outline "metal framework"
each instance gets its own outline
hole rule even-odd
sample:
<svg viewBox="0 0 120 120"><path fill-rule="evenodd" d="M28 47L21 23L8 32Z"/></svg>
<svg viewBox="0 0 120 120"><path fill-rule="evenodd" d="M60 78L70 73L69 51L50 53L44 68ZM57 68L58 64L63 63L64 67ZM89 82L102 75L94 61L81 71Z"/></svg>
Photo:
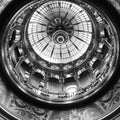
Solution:
<svg viewBox="0 0 120 120"><path fill-rule="evenodd" d="M93 95L103 88L105 84L109 81L115 70L118 60L118 55L119 51L118 40L117 32L112 22L107 15L103 14L102 11L97 8L82 1L79 1L79 5L75 3L68 1L63 1L56 0L52 1L45 1L43 2L35 1L28 4L21 9L14 15L6 28L2 44L2 59L3 65L7 73L16 86L25 93L30 96L37 100L53 104L67 104L85 100Z"/></svg>

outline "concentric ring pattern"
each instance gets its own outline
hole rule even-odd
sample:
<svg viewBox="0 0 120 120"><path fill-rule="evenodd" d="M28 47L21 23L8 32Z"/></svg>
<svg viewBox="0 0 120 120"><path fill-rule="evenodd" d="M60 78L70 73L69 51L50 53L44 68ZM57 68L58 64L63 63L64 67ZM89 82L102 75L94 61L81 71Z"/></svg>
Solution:
<svg viewBox="0 0 120 120"><path fill-rule="evenodd" d="M88 99L104 88L107 83L111 81L111 78L115 71L115 67L117 66L119 55L119 43L117 31L113 23L109 18L102 10L97 7L83 1L74 2L61 0L48 1L44 1L33 1L29 3L24 6L13 15L6 28L4 33L5 33L2 40L1 55L3 66L12 83L27 96L31 97L39 102L43 102L51 104L70 104L78 102L82 102L87 99Z"/></svg>
<svg viewBox="0 0 120 120"><path fill-rule="evenodd" d="M87 50L92 39L92 24L90 18L85 10L81 7L75 4L69 2L61 1L56 1L52 2L52 1L44 4L37 9L32 16L30 20L30 22L28 26L28 35L30 43L36 53L43 59L52 63L67 63L75 60L82 56ZM52 40L52 36L50 36L52 31L53 31L54 34L54 30L53 29L55 29L58 27L65 32L72 32L72 35L67 39L69 39L65 44L63 41L63 44L57 44ZM63 27L65 26L69 27L67 29ZM54 28L52 29L52 25ZM56 30L57 31L60 29ZM50 28L51 26L51 30Z"/></svg>

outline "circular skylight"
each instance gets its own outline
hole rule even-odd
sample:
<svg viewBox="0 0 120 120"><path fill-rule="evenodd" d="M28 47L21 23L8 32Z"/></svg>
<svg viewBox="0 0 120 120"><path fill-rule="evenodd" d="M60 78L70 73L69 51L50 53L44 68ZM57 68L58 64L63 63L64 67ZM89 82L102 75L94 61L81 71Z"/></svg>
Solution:
<svg viewBox="0 0 120 120"><path fill-rule="evenodd" d="M36 10L31 17L28 26L28 37L31 45L33 49L36 53L38 55L43 59L49 62L58 64L63 63L68 63L73 61L81 57L87 50L91 42L92 38L92 24L91 19L88 14L83 8L78 5L65 1L51 1L42 5L38 8ZM62 42L59 41L60 38Z"/></svg>

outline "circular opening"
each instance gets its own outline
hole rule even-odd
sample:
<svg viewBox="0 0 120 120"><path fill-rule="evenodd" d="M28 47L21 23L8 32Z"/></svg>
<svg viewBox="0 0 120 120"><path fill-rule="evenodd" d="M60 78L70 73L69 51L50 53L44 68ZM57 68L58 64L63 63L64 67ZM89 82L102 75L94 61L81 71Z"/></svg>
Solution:
<svg viewBox="0 0 120 120"><path fill-rule="evenodd" d="M57 38L57 42L60 43L64 43L64 37L62 36L58 36Z"/></svg>

